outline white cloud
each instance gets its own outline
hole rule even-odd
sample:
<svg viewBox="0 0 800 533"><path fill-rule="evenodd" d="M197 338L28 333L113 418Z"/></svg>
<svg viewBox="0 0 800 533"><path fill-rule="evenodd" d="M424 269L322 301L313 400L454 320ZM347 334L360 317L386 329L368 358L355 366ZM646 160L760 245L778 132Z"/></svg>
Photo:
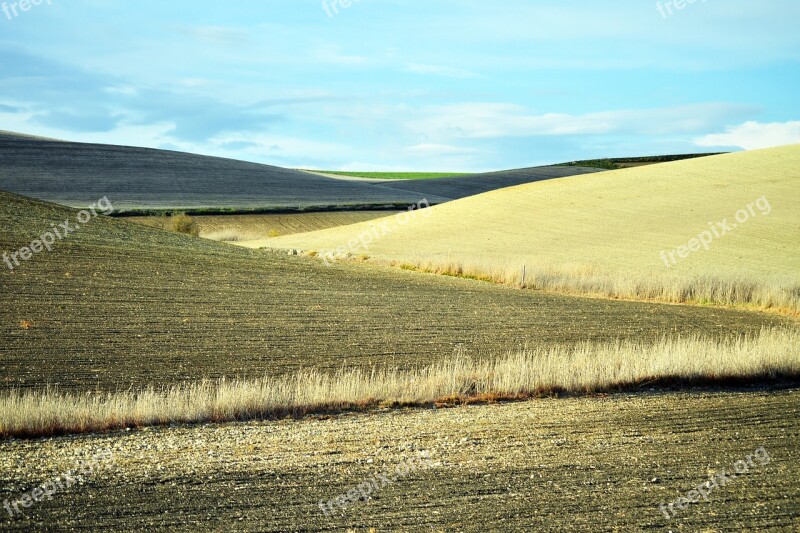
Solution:
<svg viewBox="0 0 800 533"><path fill-rule="evenodd" d="M426 156L430 157L475 154L480 152L476 149L464 148L456 146L440 144L425 143L407 147L406 146L405 151L413 155L420 156Z"/></svg>
<svg viewBox="0 0 800 533"><path fill-rule="evenodd" d="M201 87L209 85L213 83L211 80L202 78L186 78L178 81L178 84L188 87Z"/></svg>
<svg viewBox="0 0 800 533"><path fill-rule="evenodd" d="M180 145L182 149L194 152L238 159L282 165L295 166L304 166L310 159L319 160L337 160L345 157L349 158L357 155L357 151L343 143L327 141L318 141L286 135L256 134L246 134L230 133L217 136L205 143L184 143Z"/></svg>
<svg viewBox="0 0 800 533"><path fill-rule="evenodd" d="M216 26L202 26L182 29L180 31L193 37L197 40L206 44L210 44L217 45L221 44L228 45L239 45L250 41L250 37L249 33L246 29L230 27Z"/></svg>
<svg viewBox="0 0 800 533"><path fill-rule="evenodd" d="M406 69L410 72L419 74L432 75L455 78L467 78L478 77L475 73L466 70L444 66L420 64L414 63L407 65Z"/></svg>
<svg viewBox="0 0 800 533"><path fill-rule="evenodd" d="M585 0L566 0L550 3L519 0L504 2L501 10L492 2L471 2L448 20L436 24L440 32L452 31L458 43L471 44L478 34L486 54L479 48L472 49L471 68L495 68L499 65L509 68L597 69L647 67L704 70L769 64L783 60L796 61L800 55L800 37L795 22L800 14L800 4L794 0L771 0L767 2L740 0L701 3L678 10L667 21L660 15L655 2L633 3L622 0L592 3ZM506 45L505 54L495 54L494 50L497 45ZM473 34L462 29L480 26L480 32ZM535 21L536 30L531 32L531 21Z"/></svg>
<svg viewBox="0 0 800 533"><path fill-rule="evenodd" d="M335 170L345 172L413 172L416 170L412 167L400 165L375 164L366 160L355 160L336 166Z"/></svg>
<svg viewBox="0 0 800 533"><path fill-rule="evenodd" d="M737 146L747 150L758 149L800 143L800 121L791 121L783 123L761 123L754 121L749 121L737 126L728 127L724 133L706 135L695 140L695 145L707 147L726 147Z"/></svg>
<svg viewBox="0 0 800 533"><path fill-rule="evenodd" d="M73 142L94 143L158 148L162 143L170 141L169 133L176 125L167 121L142 125L119 124L113 130L105 132L80 132L39 124L35 120L36 113L28 111L7 114L0 112L0 116L3 120L3 129L21 133Z"/></svg>
<svg viewBox="0 0 800 533"><path fill-rule="evenodd" d="M659 135L689 133L698 133L719 127L724 124L751 113L753 109L745 106L724 104L701 104L638 110L617 110L576 115L561 113L533 114L524 106L502 103L469 103L425 109L423 118L409 122L407 127L431 139L468 138L490 138L542 136L595 135L618 133L645 135Z"/></svg>
<svg viewBox="0 0 800 533"><path fill-rule="evenodd" d="M324 63L349 66L366 64L370 61L368 57L356 55L349 55L341 52L339 46L333 45L335 46L325 46L317 49L314 54L317 61Z"/></svg>
<svg viewBox="0 0 800 533"><path fill-rule="evenodd" d="M109 94L115 94L127 96L133 96L138 94L138 89L135 87L129 85L127 86L109 86L102 89L105 92Z"/></svg>

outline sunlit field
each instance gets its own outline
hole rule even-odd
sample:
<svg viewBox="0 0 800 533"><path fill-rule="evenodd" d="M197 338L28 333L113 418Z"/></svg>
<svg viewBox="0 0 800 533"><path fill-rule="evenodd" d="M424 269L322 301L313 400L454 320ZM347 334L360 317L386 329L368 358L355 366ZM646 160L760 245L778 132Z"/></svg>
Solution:
<svg viewBox="0 0 800 533"><path fill-rule="evenodd" d="M797 231L800 212L800 145L710 157L552 180L499 190L434 207L428 216L413 217L405 224L394 223L391 233L375 238L357 251L374 259L424 271L464 276L568 293L677 302L740 304L796 312L800 298L800 235ZM381 220L246 244L253 247L294 248L326 255L355 238L368 234ZM454 239L454 234L470 237Z"/></svg>

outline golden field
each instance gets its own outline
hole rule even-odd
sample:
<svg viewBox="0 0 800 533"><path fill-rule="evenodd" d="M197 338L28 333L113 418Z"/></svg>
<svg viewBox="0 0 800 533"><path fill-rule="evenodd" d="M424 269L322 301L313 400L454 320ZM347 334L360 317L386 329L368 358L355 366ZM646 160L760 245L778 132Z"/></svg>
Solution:
<svg viewBox="0 0 800 533"><path fill-rule="evenodd" d="M800 295L800 144L778 148L730 154L539 182L498 190L433 207L428 216L416 216L401 224L395 217L326 230L243 243L251 247L291 248L324 253L345 247L350 255L360 255L414 269L521 284L524 265L527 286L573 293L656 300L754 304L763 308L780 308L797 312ZM346 244L372 231L382 221L388 221L392 231L354 250Z"/></svg>

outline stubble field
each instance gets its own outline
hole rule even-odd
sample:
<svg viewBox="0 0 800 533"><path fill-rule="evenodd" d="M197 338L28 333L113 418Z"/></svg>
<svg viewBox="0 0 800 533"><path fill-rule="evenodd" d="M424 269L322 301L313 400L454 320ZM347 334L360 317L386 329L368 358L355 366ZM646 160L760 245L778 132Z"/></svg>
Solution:
<svg viewBox="0 0 800 533"><path fill-rule="evenodd" d="M111 449L111 458L79 487L55 494L52 501L39 502L3 525L8 530L92 529L198 531L241 530L280 531L536 531L590 530L595 531L795 531L800 525L800 492L796 481L800 475L800 393L796 390L708 391L623 394L606 397L554 399L452 409L391 411L287 421L181 426L41 441L12 441L0 443L0 499L12 497L74 468L79 457ZM676 501L718 473L734 473L734 465L762 447L769 457L727 482L667 520L658 505ZM319 505L376 478L366 500L349 504L345 511L326 517ZM397 474L397 467L409 461L418 466ZM431 461L418 460L427 451Z"/></svg>

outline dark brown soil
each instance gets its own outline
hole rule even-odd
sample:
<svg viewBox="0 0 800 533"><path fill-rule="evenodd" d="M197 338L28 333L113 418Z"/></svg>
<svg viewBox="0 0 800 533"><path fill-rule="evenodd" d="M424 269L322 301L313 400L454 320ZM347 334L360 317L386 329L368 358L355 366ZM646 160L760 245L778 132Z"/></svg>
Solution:
<svg viewBox="0 0 800 533"><path fill-rule="evenodd" d="M115 389L224 376L254 377L287 372L301 367L336 368L343 366L423 364L452 355L458 346L470 354L497 355L524 345L630 338L647 340L678 332L723 336L757 331L765 325L784 323L781 318L728 310L563 297L510 289L473 281L430 276L361 265L325 265L317 259L271 254L158 231L121 220L97 218L12 271L0 263L0 389L56 384L65 389ZM72 211L0 193L0 251L17 251L54 224L76 216Z"/></svg>
<svg viewBox="0 0 800 533"><path fill-rule="evenodd" d="M52 501L35 502L12 519L0 508L0 530L55 530L310 531L522 531L797 531L800 526L800 389L782 391L616 395L608 397L534 400L520 403L432 410L409 410L300 420L150 429L98 436L0 442L0 500L19 498L21 494L75 467L79 458L111 447L111 460L100 463L84 483L53 495ZM658 507L682 497L717 473L734 473L734 465L763 446L770 462L754 461L747 473L731 479L668 520ZM388 483L378 476L378 487L337 515L326 517L318 506L383 473L390 473ZM412 459L411 471L392 480L398 466ZM431 454L431 462L418 459L424 451Z"/></svg>

